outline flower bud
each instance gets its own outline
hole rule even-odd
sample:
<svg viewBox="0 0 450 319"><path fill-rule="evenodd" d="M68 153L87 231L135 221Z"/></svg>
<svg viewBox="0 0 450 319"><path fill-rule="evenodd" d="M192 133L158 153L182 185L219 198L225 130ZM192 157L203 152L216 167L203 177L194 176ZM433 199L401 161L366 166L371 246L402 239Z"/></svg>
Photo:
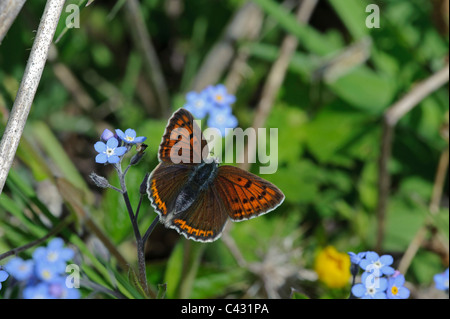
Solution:
<svg viewBox="0 0 450 319"><path fill-rule="evenodd" d="M91 179L96 185L97 186L101 188L108 188L110 185L108 181L105 177L100 176L95 173L91 173L89 176Z"/></svg>

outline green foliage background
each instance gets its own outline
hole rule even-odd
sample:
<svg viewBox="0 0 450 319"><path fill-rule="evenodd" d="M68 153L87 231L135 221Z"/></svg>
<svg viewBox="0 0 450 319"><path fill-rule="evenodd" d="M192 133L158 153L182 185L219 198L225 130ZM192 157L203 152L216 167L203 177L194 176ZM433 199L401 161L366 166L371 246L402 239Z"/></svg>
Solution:
<svg viewBox="0 0 450 319"><path fill-rule="evenodd" d="M242 129L251 126L264 82L279 53L281 40L289 33L298 37L299 45L290 63L282 86L275 99L266 127L279 128L278 172L263 177L275 183L287 195L284 204L274 212L251 221L233 224L230 233L247 264L272 266L275 270L255 271L253 266L242 267L221 239L209 245L190 242L159 225L150 238L147 251L148 276L152 287L167 283L166 298L268 297L267 276L280 276L279 297L289 297L291 286L311 297L346 297L350 288L337 292L331 292L311 277L315 255L320 248L330 244L343 252L373 250L375 245L377 218L375 214L378 198L377 184L383 114L387 108L409 91L420 81L442 68L448 62L448 6L445 12L444 1L402 0L395 1L337 0L319 1L308 26L298 24L292 11L292 1L254 0L264 15L260 36L253 40L239 39L232 46L235 53L248 52L233 108ZM111 167L95 165L93 145L104 128L135 128L139 135L147 135L149 147L143 161L128 172L127 181L132 203L137 203L139 186L144 175L157 165L156 153L168 117L159 115L153 91L144 70L144 59L132 39L133 30L126 18L125 1L96 1L86 8L85 1L66 1L80 6L80 28L66 30L64 22L69 12L63 14L55 38L64 32L45 68L17 155L17 159L0 200L0 253L41 237L59 222L46 200L53 192L62 205L62 214L75 216L76 223L59 234L78 249L83 275L91 281L120 292L131 299L142 297L133 283L133 272L120 267L119 254L132 266L136 261L131 225L122 199L115 191L98 189L87 179L90 172L107 175L112 184L118 184ZM439 158L448 145L440 134L443 123L448 122L448 89L447 85L426 98L397 124L389 165L392 181L382 252L393 254L397 263L426 218ZM171 112L183 106L185 94L191 89L202 64L213 46L223 39L227 25L246 2L242 0L214 1L142 0L141 9L169 89ZM28 0L0 47L0 127L2 131L15 98L45 2ZM429 247L421 247L406 275L414 296L421 296L419 289L432 286L432 276L448 267L448 251L442 256ZM334 79L325 82L322 76L328 62L355 43L369 43L367 62L343 66L345 70ZM449 241L448 184L446 180L443 203L432 224L436 233ZM371 3L380 5L380 29L367 29L365 7ZM92 244L101 232L118 251L102 254ZM156 216L147 201L143 205L140 224L144 230ZM219 82L226 83L232 66L226 65ZM113 298L109 293L99 292L96 297ZM91 296L92 289L83 288L83 296ZM253 164L252 171L258 173L258 166Z"/></svg>

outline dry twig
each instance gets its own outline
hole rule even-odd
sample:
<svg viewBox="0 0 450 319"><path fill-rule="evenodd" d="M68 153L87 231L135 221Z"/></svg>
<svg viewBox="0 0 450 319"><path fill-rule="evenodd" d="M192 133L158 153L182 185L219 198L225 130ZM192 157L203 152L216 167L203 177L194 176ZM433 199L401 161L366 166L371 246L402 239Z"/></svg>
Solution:
<svg viewBox="0 0 450 319"><path fill-rule="evenodd" d="M15 20L22 7L27 0L2 0L0 3L0 46L2 42L12 24Z"/></svg>
<svg viewBox="0 0 450 319"><path fill-rule="evenodd" d="M258 30L261 17L261 10L253 3L247 3L240 8L228 24L223 36L221 40L216 43L205 58L197 73L192 85L191 90L198 91L213 83L217 83L224 72L230 64L235 53L235 43L239 40L252 38Z"/></svg>
<svg viewBox="0 0 450 319"><path fill-rule="evenodd" d="M48 0L45 7L26 67L7 125L0 144L0 195L1 193L16 152L37 89L47 59L48 51L52 41L65 0Z"/></svg>
<svg viewBox="0 0 450 319"><path fill-rule="evenodd" d="M152 43L150 35L146 27L145 22L140 11L140 3L136 0L128 0L125 4L127 11L127 16L132 32L131 32L135 45L139 50L143 58L145 73L153 88L154 94L157 99L156 107L158 110L159 116L164 117L169 117L171 110L168 90L158 57Z"/></svg>
<svg viewBox="0 0 450 319"><path fill-rule="evenodd" d="M264 86L261 98L258 105L252 127L256 129L264 126L272 108L276 96L282 84L290 61L296 49L298 42L296 35L289 34L285 36L282 42L279 56L272 66ZM307 23L318 1L316 0L303 0L297 9L296 16L297 20L302 23ZM253 158L248 158L245 162L244 158L246 153L250 156L255 156L256 152L256 144L251 143L246 145L246 148L243 153L238 155L241 158L236 162L240 163L241 168L248 170L255 159Z"/></svg>
<svg viewBox="0 0 450 319"><path fill-rule="evenodd" d="M378 199L377 211L376 211L378 223L376 247L376 251L381 251L382 243L384 238L385 220L388 198L390 190L390 175L388 169L388 163L391 156L393 138L395 125L401 118L418 104L426 97L438 89L443 85L449 81L449 65L446 66L425 80L415 85L411 91L398 101L386 110L383 120L383 132L381 146L381 152L379 160Z"/></svg>

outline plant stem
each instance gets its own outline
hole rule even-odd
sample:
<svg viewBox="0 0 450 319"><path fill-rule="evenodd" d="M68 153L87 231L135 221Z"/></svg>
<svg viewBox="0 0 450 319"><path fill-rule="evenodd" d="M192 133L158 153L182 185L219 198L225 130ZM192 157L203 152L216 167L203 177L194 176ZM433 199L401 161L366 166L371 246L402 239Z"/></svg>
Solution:
<svg viewBox="0 0 450 319"><path fill-rule="evenodd" d="M118 163L114 165L114 166L118 174L120 184L123 198L125 202L134 233L137 247L138 266L139 272L139 279L140 283L146 294L149 294L149 290L147 282L146 272L145 267L145 259L144 246L137 222L137 216L135 215L129 198L125 181L125 175L128 169L122 173L121 162Z"/></svg>
<svg viewBox="0 0 450 319"><path fill-rule="evenodd" d="M129 169L130 165L122 172L121 162L114 165L114 166L118 174L121 189L117 189L122 195L125 202L135 237L136 241L138 262L139 280L142 287L147 295L150 296L155 297L148 287L147 280L145 262L145 245L148 238L152 232L159 221L159 215L157 216L147 230L144 236L141 235L138 224L138 217L143 197L143 195L141 194L138 205L135 212L134 212L129 198L125 181L125 176Z"/></svg>

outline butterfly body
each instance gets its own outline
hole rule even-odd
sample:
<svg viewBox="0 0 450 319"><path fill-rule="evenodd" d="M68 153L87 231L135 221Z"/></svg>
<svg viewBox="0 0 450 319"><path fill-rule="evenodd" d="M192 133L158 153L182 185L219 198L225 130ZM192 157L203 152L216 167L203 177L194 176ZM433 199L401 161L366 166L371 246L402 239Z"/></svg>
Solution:
<svg viewBox="0 0 450 319"><path fill-rule="evenodd" d="M196 186L198 186L201 191L209 187L213 182L217 175L218 171L218 163L214 162L210 162L212 163L203 162L196 167L195 168L193 173L189 181L191 183Z"/></svg>
<svg viewBox="0 0 450 319"><path fill-rule="evenodd" d="M188 180L181 190L177 197L175 201L175 206L173 210L175 214L182 212L186 210L196 201L200 194L209 188L213 182L217 174L218 164L214 162L210 163L202 162L190 173Z"/></svg>
<svg viewBox="0 0 450 319"><path fill-rule="evenodd" d="M215 161L201 159L199 163L193 159L202 157L199 153L208 154L208 146L202 135L193 133L200 131L191 114L184 109L177 110L169 121L159 149L159 158L161 162L150 175L147 186L147 192L152 205L160 216L161 221L165 226L176 230L187 238L203 242L210 242L219 238L228 219L239 221L250 219L273 210L283 202L285 196L275 185L251 173L229 165L220 165ZM177 142L184 147L189 146L190 152L181 156L181 162L175 164L170 156L178 146Z"/></svg>

